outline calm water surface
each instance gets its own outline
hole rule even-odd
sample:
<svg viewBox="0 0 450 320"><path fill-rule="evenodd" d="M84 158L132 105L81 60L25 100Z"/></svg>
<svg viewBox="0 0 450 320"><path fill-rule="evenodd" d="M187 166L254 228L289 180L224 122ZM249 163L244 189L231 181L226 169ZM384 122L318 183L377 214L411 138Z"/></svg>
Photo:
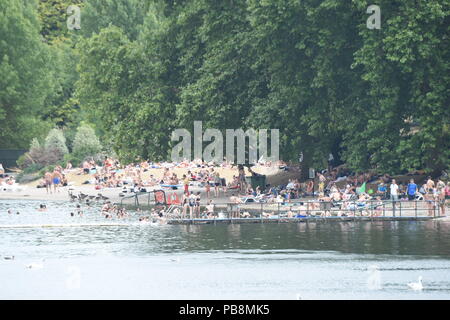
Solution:
<svg viewBox="0 0 450 320"><path fill-rule="evenodd" d="M325 222L317 223L181 226L141 224L137 221L140 214L135 212L127 219L106 222L123 224L119 226L94 226L105 222L98 207L84 208L84 217L70 217L69 213L75 211L75 203L47 202L48 212L37 212L40 202L30 201L0 200L0 299L298 299L450 299L450 222L439 221L417 222ZM420 292L409 291L407 283L416 281L419 276L423 277L424 290ZM58 224L66 227L44 228L40 227L24 228L19 226ZM15 260L4 260L9 255L14 255ZM13 208L14 214L7 215L8 208ZM35 263L36 267L26 268L29 263Z"/></svg>

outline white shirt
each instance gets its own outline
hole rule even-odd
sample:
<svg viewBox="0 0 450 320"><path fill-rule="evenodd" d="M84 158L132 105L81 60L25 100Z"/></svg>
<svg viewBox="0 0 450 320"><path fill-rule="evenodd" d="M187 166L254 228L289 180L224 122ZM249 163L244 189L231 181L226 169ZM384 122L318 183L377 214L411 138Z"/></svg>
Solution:
<svg viewBox="0 0 450 320"><path fill-rule="evenodd" d="M398 191L399 187L397 184L391 184L390 187L390 194L393 195L398 195Z"/></svg>

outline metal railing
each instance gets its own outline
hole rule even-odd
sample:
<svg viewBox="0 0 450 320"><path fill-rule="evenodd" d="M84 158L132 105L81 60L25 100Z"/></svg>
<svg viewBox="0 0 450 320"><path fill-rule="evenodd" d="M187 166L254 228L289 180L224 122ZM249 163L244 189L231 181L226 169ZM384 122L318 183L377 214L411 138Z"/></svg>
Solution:
<svg viewBox="0 0 450 320"><path fill-rule="evenodd" d="M311 201L301 201L286 203L248 203L244 204L229 203L215 204L213 212L207 217L204 213L205 206L202 205L200 209L201 214L192 215L194 219L207 218L222 219L247 218L296 218L319 217L386 217L399 218L440 217L441 211L438 201L420 200L408 201L378 200L329 202L313 200ZM185 210L187 214L183 215L183 206L177 206L178 210L173 211L167 218L172 219L190 219L190 210L188 206Z"/></svg>

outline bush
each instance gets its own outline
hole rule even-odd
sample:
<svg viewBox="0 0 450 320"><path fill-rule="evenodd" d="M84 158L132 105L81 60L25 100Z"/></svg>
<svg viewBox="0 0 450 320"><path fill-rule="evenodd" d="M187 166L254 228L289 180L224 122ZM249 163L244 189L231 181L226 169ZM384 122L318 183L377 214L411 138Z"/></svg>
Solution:
<svg viewBox="0 0 450 320"><path fill-rule="evenodd" d="M77 160L81 161L89 157L94 157L101 152L102 146L100 142L95 133L94 129L87 125L82 125L78 127L73 143L73 155Z"/></svg>
<svg viewBox="0 0 450 320"><path fill-rule="evenodd" d="M64 154L68 154L68 149L66 145L66 140L62 131L56 128L51 130L45 140L45 152L47 153L52 152L56 153L55 156L57 156L59 160L63 158Z"/></svg>
<svg viewBox="0 0 450 320"><path fill-rule="evenodd" d="M42 164L34 163L24 169L23 172L24 174L28 174L36 172L43 168L43 166Z"/></svg>
<svg viewBox="0 0 450 320"><path fill-rule="evenodd" d="M36 173L30 174L26 174L23 172L19 174L18 174L16 178L16 181L19 183L28 183L36 180L40 178L41 176Z"/></svg>

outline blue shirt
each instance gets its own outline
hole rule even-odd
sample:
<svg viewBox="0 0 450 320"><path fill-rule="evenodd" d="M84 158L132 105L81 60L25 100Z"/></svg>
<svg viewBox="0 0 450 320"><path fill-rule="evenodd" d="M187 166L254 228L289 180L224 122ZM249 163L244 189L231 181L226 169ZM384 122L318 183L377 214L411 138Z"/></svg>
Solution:
<svg viewBox="0 0 450 320"><path fill-rule="evenodd" d="M409 183L407 187L407 191L408 195L415 195L415 194L417 190L417 185L413 183Z"/></svg>

